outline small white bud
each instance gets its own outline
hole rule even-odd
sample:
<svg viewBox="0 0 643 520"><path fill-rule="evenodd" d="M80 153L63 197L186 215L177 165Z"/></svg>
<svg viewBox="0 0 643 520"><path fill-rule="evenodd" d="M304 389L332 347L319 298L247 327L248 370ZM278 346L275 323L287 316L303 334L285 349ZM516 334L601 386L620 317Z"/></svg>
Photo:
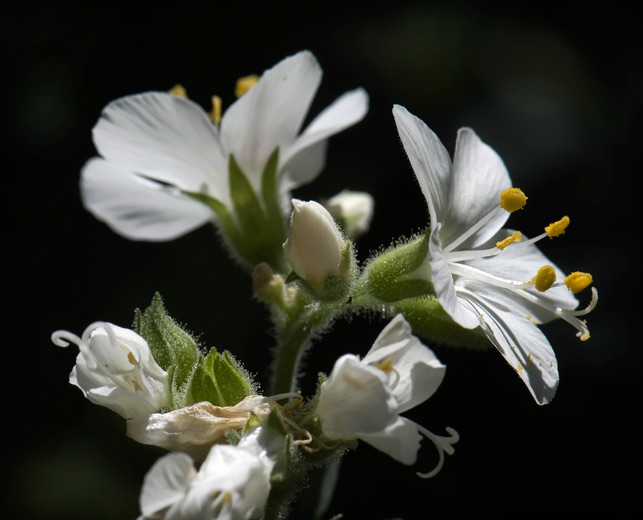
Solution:
<svg viewBox="0 0 643 520"><path fill-rule="evenodd" d="M324 282L328 277L339 275L345 243L344 239L330 213L319 203L312 201L305 202L297 199L292 199L293 209L290 235L284 244L284 252L287 260L297 275L308 282L313 288L320 289L324 287Z"/></svg>
<svg viewBox="0 0 643 520"><path fill-rule="evenodd" d="M352 238L356 238L368 231L373 216L374 208L374 199L368 192L344 190L329 199L325 205L331 215L343 225L348 236Z"/></svg>

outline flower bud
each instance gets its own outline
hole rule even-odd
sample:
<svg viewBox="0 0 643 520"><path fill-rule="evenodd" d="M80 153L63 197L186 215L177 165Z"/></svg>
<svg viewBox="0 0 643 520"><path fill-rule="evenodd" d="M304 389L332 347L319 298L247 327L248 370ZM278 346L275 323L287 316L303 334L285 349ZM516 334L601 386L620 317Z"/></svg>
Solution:
<svg viewBox="0 0 643 520"><path fill-rule="evenodd" d="M312 201L305 202L293 198L292 203L294 208L291 219L291 228L290 235L284 244L284 252L287 260L297 275L317 290L323 289L325 280L330 277L339 275L341 269L345 242L330 213L319 203Z"/></svg>
<svg viewBox="0 0 643 520"><path fill-rule="evenodd" d="M347 235L352 238L356 238L368 231L373 216L374 206L374 199L369 193L357 191L344 190L327 200L325 206L331 214L343 227Z"/></svg>

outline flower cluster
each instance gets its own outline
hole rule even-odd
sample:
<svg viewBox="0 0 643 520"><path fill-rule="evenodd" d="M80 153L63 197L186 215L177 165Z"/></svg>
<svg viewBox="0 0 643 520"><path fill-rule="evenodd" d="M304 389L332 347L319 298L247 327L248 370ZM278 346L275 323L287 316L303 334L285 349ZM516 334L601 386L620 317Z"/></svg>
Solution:
<svg viewBox="0 0 643 520"><path fill-rule="evenodd" d="M118 413L126 422L127 435L137 442L166 450L145 476L140 497L140 520L285 518L308 473L365 442L404 465L415 465L422 438L430 440L438 450L438 465L418 477L435 477L460 436L448 426L446 436L437 435L403 415L435 395L447 369L425 342L448 346L495 347L515 370L538 405L552 400L560 380L554 351L538 325L560 318L573 326L583 342L591 336L583 317L596 307L599 293L592 286L590 303L581 310L576 295L593 282L590 273L565 274L538 250L537 241L562 235L571 221L567 216L548 225L532 239L504 226L510 214L525 207L527 196L513 185L502 159L469 128L459 130L453 159L428 125L399 105L393 107L393 120L428 207L428 225L421 232L374 253L363 265L358 261L355 244L370 228L375 207L372 195L346 189L332 197L306 201L291 197L292 190L315 179L324 167L328 138L364 119L369 98L361 87L345 93L300 130L321 79L321 69L312 53L304 51L287 58L259 76L240 78L235 91L238 99L223 112L221 98L213 95L210 113L191 101L182 87L124 97L108 104L92 132L99 156L88 160L81 172L81 195L86 208L118 233L133 240L165 241L181 236L208 222L216 226L221 243L232 260L250 273L255 296L264 303L272 324L274 361L268 374L251 375L231 352L204 347L170 317L159 294L144 311L136 310L132 330L102 321L90 325L80 337L68 331L53 332L52 342L61 347L77 344L79 352L68 380L92 402ZM301 364L308 351L338 319L365 312L388 320L367 354L340 353L329 375L319 371L317 389L311 396L300 393ZM266 376L270 391L264 395L257 378ZM363 345L351 345L350 352L363 352Z"/></svg>

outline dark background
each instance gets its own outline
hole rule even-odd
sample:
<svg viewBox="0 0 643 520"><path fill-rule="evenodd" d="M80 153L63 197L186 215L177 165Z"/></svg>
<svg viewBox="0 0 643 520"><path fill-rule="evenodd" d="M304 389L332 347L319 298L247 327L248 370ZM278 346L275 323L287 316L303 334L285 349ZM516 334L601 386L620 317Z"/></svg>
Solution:
<svg viewBox="0 0 643 520"><path fill-rule="evenodd" d="M498 354L434 349L449 370L436 396L407 415L436 433L451 425L462 437L438 478L427 481L416 478L414 471L432 468L434 453L428 442L417 468L404 467L364 444L344 458L338 491L327 515L343 512L347 519L425 518L440 513L468 512L482 518L561 512L624 513L634 509L640 484L639 429L641 347L633 311L640 278L633 261L634 219L639 200L634 185L640 173L635 125L641 114L641 71L632 14L618 3L536 4L515 9L479 2L399 2L383 7L330 1L318 5L212 3L206 8L187 3L108 5L71 9L14 5L1 20L3 90L0 98L5 162L3 187L5 280L2 348L4 457L3 518L80 519L136 518L142 478L160 452L126 438L123 421L110 411L90 404L67 380L77 352L52 346L50 332L63 328L79 334L96 319L130 326L135 308L147 306L156 290L163 294L169 313L209 346L232 350L261 381L271 348L264 309L253 300L248 276L230 263L208 227L169 243L130 242L114 234L82 208L78 191L79 169L94 152L90 131L105 104L123 95L184 84L191 98L209 108L210 95L218 93L229 106L235 78L265 69L305 47L315 53L326 73L310 114L314 115L346 90L363 85L371 95L370 113L362 123L332 139L325 171L316 182L295 192L301 199L327 197L345 188L368 190L377 199L372 231L358 243L360 257L426 224L426 211L395 130L390 107L398 102L428 123L452 152L458 127L470 126L503 157L514 181L529 197L529 205L509 222L529 235L566 213L573 223L564 237L543 244L544 251L566 271L579 270L592 272L602 300L589 319L592 340L581 344L570 327L560 322L544 327L558 356L561 383L553 403L540 408ZM329 371L335 358L347 351L364 354L384 324L357 319L339 324L310 354L307 389L318 370Z"/></svg>

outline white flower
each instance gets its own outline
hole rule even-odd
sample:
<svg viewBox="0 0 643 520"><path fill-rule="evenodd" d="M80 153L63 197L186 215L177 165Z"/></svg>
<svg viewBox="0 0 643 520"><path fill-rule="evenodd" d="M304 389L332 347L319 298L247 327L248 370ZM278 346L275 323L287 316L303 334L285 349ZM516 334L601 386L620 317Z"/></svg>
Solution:
<svg viewBox="0 0 643 520"><path fill-rule="evenodd" d="M161 410L169 405L168 375L156 362L153 358L147 342L134 331L103 322L97 322L86 328L81 338L67 331L57 331L52 334L52 343L64 347L74 342L80 350L70 376L70 383L80 388L85 396L93 403L107 407L125 418L130 418L149 414Z"/></svg>
<svg viewBox="0 0 643 520"><path fill-rule="evenodd" d="M160 458L145 476L140 497L141 516L139 520L151 519L178 520L240 520L261 518L270 490L270 476L274 462L267 455L258 443L254 435L243 438L237 446L218 444L213 446L197 473L193 461L188 455L181 453L170 453Z"/></svg>
<svg viewBox="0 0 643 520"><path fill-rule="evenodd" d="M334 218L342 223L348 236L352 238L356 238L368 231L373 216L374 206L374 199L369 193L359 191L343 190L326 201L325 206Z"/></svg>
<svg viewBox="0 0 643 520"><path fill-rule="evenodd" d="M293 198L292 203L293 207L290 236L284 244L284 253L288 262L297 274L315 288L323 288L325 279L340 273L345 242L330 213L320 204L314 201L305 202Z"/></svg>
<svg viewBox="0 0 643 520"><path fill-rule="evenodd" d="M324 166L327 138L362 120L367 110L368 98L362 88L347 92L322 112L300 133L301 127L321 80L322 71L314 55L306 50L285 59L264 73L253 86L226 110L219 122L213 119L198 105L183 96L164 92L150 92L124 97L107 105L93 131L94 142L101 157L90 159L83 168L81 182L82 198L87 209L125 237L142 240L168 240L181 236L215 218L211 209L186 193L206 195L216 200L233 213L229 181L229 159L233 157L258 196L262 194L262 172L275 149L279 149L277 180L280 201L286 208L290 190L313 180Z"/></svg>
<svg viewBox="0 0 643 520"><path fill-rule="evenodd" d="M592 301L586 309L575 311L578 302L571 292L577 292L591 283L591 275L584 273L574 273L567 277L542 254L534 244L537 240L562 234L570 220L566 217L546 227L544 233L531 240L523 240L521 233L502 228L510 213L522 207L527 199L519 189L511 187L510 177L500 157L469 128L459 130L453 161L436 135L419 119L400 106L394 106L393 113L401 139L428 205L431 226L428 258L414 275L432 282L438 301L455 322L466 328L480 327L522 379L537 402L544 405L553 398L558 382L558 373L555 355L547 339L537 325L560 317L578 329L578 336L583 340L589 338L588 327L579 317L594 309L598 293L592 288Z"/></svg>
<svg viewBox="0 0 643 520"><path fill-rule="evenodd" d="M443 463L444 453L453 454L453 444L458 441L458 434L450 428L446 428L452 437L437 436L416 423L399 415L425 401L436 391L443 379L446 368L436 357L432 351L411 334L410 326L399 313L383 330L366 356L362 359L355 355L347 354L338 359L328 379L321 385L316 414L320 419L323 432L330 439L361 439L406 465L412 465L416 460L422 434L434 442L439 451L440 459L436 469L426 474L417 474L424 477L430 477L438 473Z"/></svg>

